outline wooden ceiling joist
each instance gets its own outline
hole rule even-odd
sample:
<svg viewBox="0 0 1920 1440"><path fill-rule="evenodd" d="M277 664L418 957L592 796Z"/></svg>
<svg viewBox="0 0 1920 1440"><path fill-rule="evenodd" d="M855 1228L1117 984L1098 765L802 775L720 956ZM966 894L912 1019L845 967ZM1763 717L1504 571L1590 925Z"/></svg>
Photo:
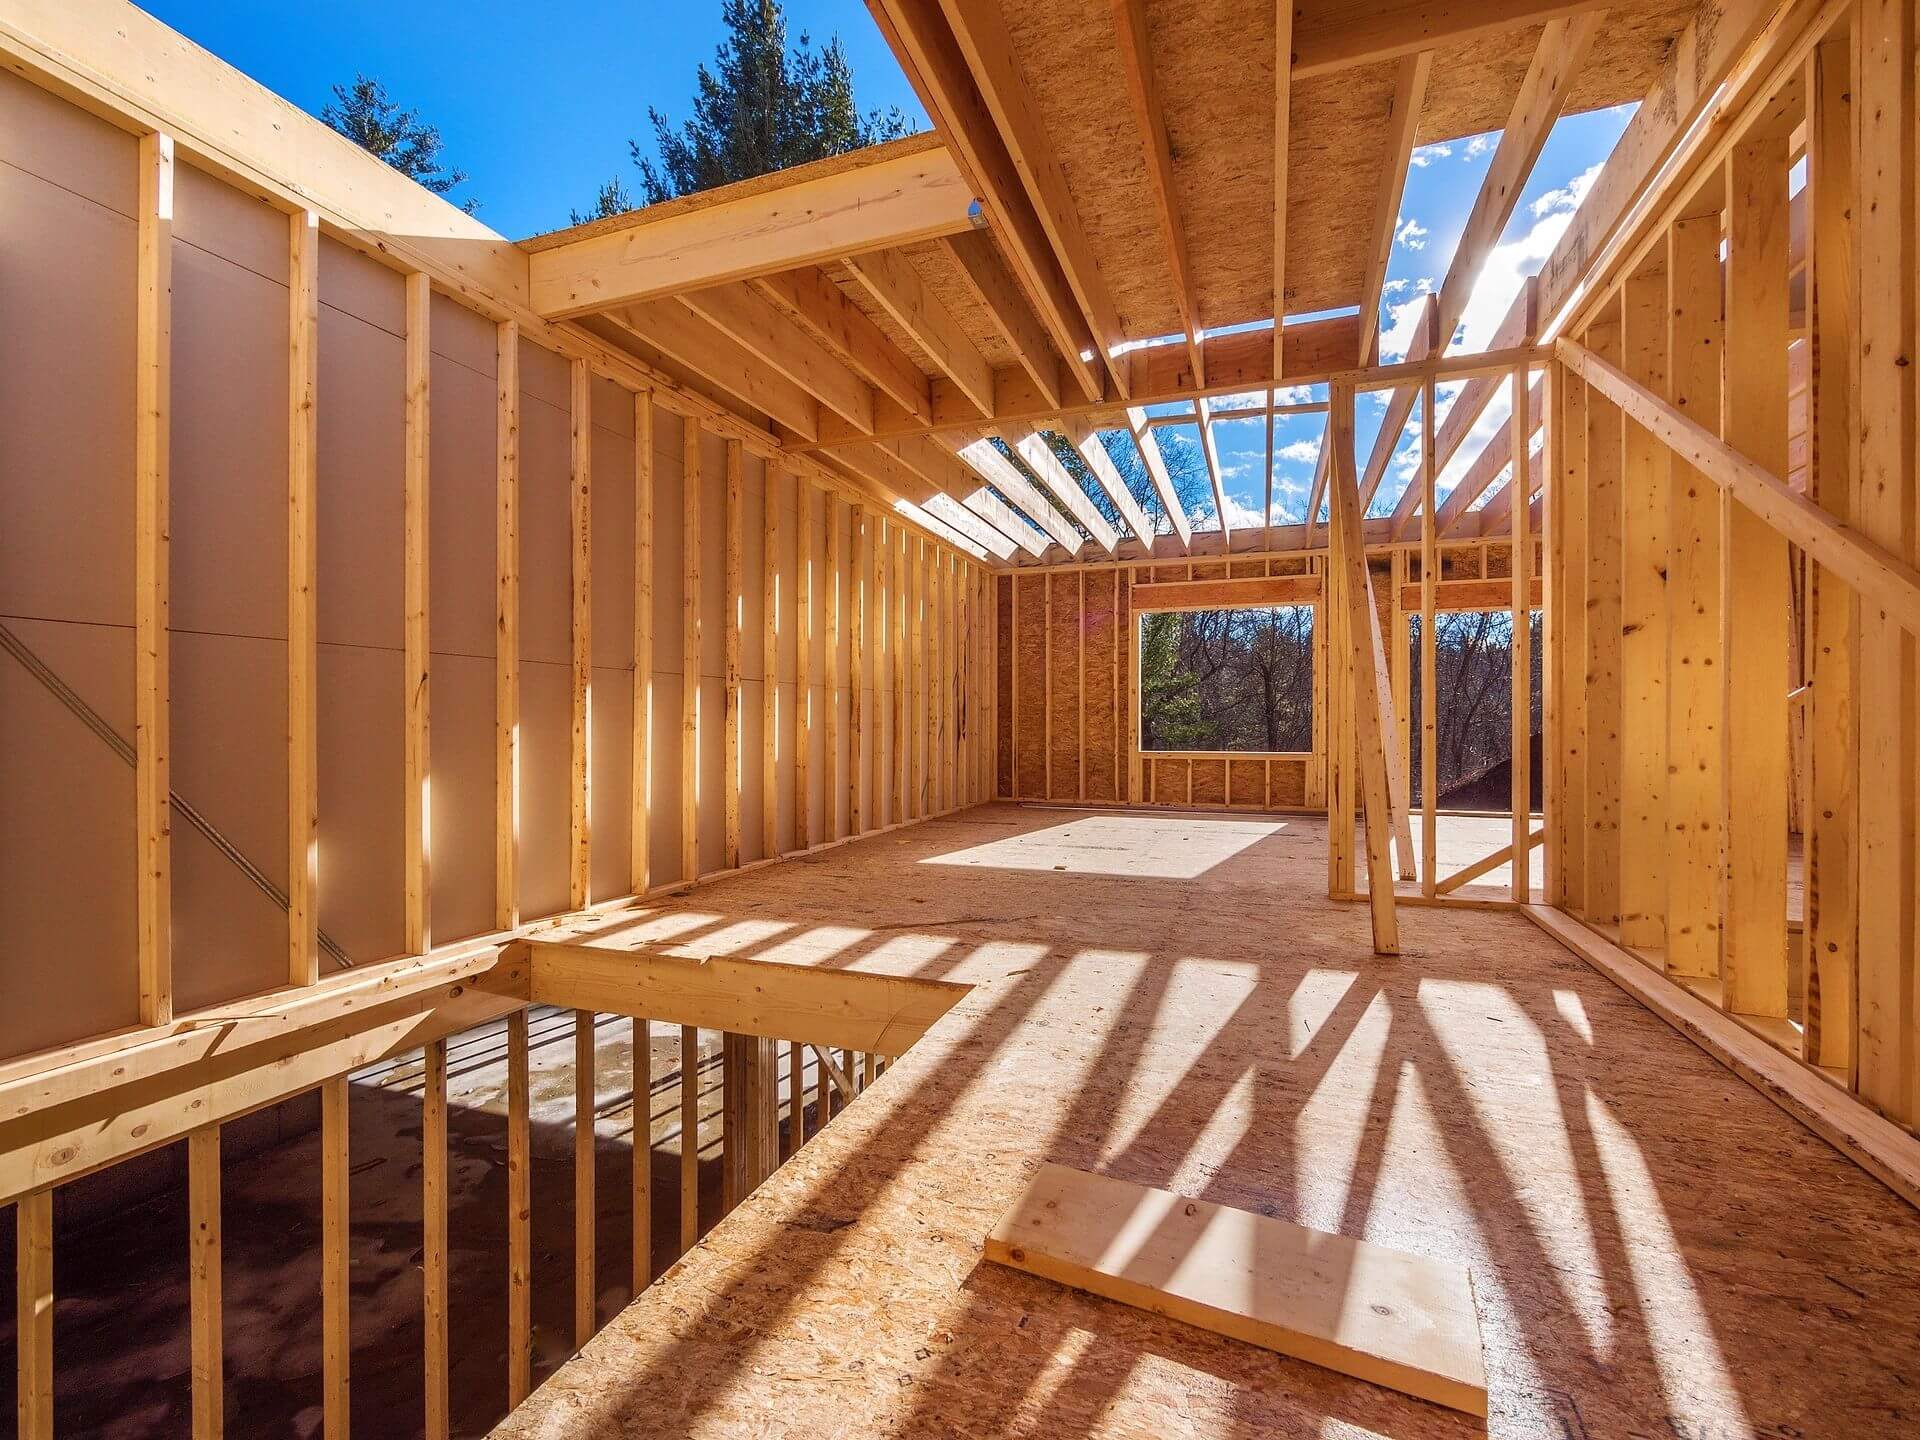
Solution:
<svg viewBox="0 0 1920 1440"><path fill-rule="evenodd" d="M1126 484L1094 427L1083 419L1062 421L1062 432L1073 445L1132 533L1141 540L1150 541L1154 533L1153 524Z"/></svg>
<svg viewBox="0 0 1920 1440"><path fill-rule="evenodd" d="M950 144L1022 286L1087 401L1099 401L1104 389L1106 366L1095 354L1095 341L1011 157L938 0L869 0L869 7L929 113Z"/></svg>
<svg viewBox="0 0 1920 1440"><path fill-rule="evenodd" d="M675 297L687 308L863 432L871 433L874 427L874 393L872 387L806 329L748 285L738 283L688 293Z"/></svg>
<svg viewBox="0 0 1920 1440"><path fill-rule="evenodd" d="M690 371L701 376L806 440L819 437L820 405L814 396L761 361L759 357L675 300L668 299L621 307L607 313L607 319Z"/></svg>
<svg viewBox="0 0 1920 1440"><path fill-rule="evenodd" d="M1361 320L1358 362L1364 366L1377 358L1380 306L1419 123L1432 66L1432 51L1422 51L1402 57L1398 66L1387 140L1386 162L1374 200L1373 245L1362 290L1359 312Z"/></svg>
<svg viewBox="0 0 1920 1440"><path fill-rule="evenodd" d="M1448 43L1604 8L1605 0L1364 0L1360 3L1326 3L1301 5L1293 36L1293 69L1298 78L1383 61Z"/></svg>
<svg viewBox="0 0 1920 1440"><path fill-rule="evenodd" d="M874 387L923 423L932 419L930 378L857 306L847 300L835 283L819 268L807 267L756 278L752 283L762 294L791 311L810 331Z"/></svg>
<svg viewBox="0 0 1920 1440"><path fill-rule="evenodd" d="M959 268L960 274L1039 392L1057 405L1061 397L1060 362L1054 348L987 235L977 232L947 237L941 245Z"/></svg>
<svg viewBox="0 0 1920 1440"><path fill-rule="evenodd" d="M1172 148L1152 57L1145 0L1112 0L1118 60L1144 150L1146 175L1165 249L1172 293L1197 373L1204 380L1204 356L1200 345L1202 328L1187 240L1174 190Z"/></svg>
<svg viewBox="0 0 1920 1440"><path fill-rule="evenodd" d="M1224 478L1213 426L1213 417L1209 401L1204 396L1195 400L1197 426L1203 456L1215 502L1217 525L1223 535L1230 535L1232 529L1224 487Z"/></svg>
<svg viewBox="0 0 1920 1440"><path fill-rule="evenodd" d="M1437 354L1445 353L1487 257L1510 219L1522 188L1563 107L1570 88L1605 15L1597 10L1547 22L1509 115L1492 159L1437 295ZM1387 462L1405 428L1419 387L1407 386L1393 392L1365 472L1376 489ZM1373 490L1366 489L1362 504L1368 503Z"/></svg>
<svg viewBox="0 0 1920 1440"><path fill-rule="evenodd" d="M1117 550L1119 535L1094 506L1084 489L1054 453L1047 435L1039 431L1029 431L1017 438L1010 434L1007 438L1020 458L1072 518L1100 545L1111 555Z"/></svg>
<svg viewBox="0 0 1920 1440"><path fill-rule="evenodd" d="M909 262L896 253L880 252L846 260L847 267L882 309L919 345L983 417L994 415L994 374L991 366L944 303L929 288Z"/></svg>
<svg viewBox="0 0 1920 1440"><path fill-rule="evenodd" d="M1014 541L974 511L964 506L945 492L938 492L923 503L922 508L931 516L967 538L998 560L1004 562L1010 561L1018 547Z"/></svg>
<svg viewBox="0 0 1920 1440"><path fill-rule="evenodd" d="M1144 408L1132 407L1127 412L1127 428L1139 454L1144 469L1160 500L1174 533L1184 550L1191 550L1193 537L1191 520L1176 492L1156 438L1152 432L1150 417Z"/></svg>
<svg viewBox="0 0 1920 1440"><path fill-rule="evenodd" d="M952 498L1012 542L1037 557L1045 553L1050 539L992 494L977 471L963 461L952 448L931 436L910 436L875 442L865 449L884 451L898 464L918 476L928 489Z"/></svg>
<svg viewBox="0 0 1920 1440"><path fill-rule="evenodd" d="M1017 66L1015 50L999 0L940 0L946 19L1014 166L1093 339L1098 359L1105 365L1122 399L1127 397L1125 370L1109 363L1127 337L1098 266L1063 173Z"/></svg>
<svg viewBox="0 0 1920 1440"><path fill-rule="evenodd" d="M635 212L615 220L529 242L529 291L534 309L546 317L571 316L938 237L969 229L973 191L946 147L916 137L895 147L878 147L866 163L832 168L813 178L786 177L783 184L761 188L744 181L735 199L724 190Z"/></svg>
<svg viewBox="0 0 1920 1440"><path fill-rule="evenodd" d="M956 452L978 474L1072 557L1077 557L1084 546L1084 538L1018 468L985 437L968 437Z"/></svg>
<svg viewBox="0 0 1920 1440"><path fill-rule="evenodd" d="M1017 546L1036 558L1044 555L1050 543L1049 539L984 485L979 485L975 490L960 497L960 504L1011 540Z"/></svg>

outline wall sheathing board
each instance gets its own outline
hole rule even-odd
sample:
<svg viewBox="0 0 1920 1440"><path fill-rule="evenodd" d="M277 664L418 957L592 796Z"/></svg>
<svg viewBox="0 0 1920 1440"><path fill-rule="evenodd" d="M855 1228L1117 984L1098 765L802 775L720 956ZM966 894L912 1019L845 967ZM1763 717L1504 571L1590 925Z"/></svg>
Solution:
<svg viewBox="0 0 1920 1440"><path fill-rule="evenodd" d="M1011 688L1017 691L1014 715L1015 773L1014 794L1020 798L1044 798L1047 792L1046 719L1044 682L1046 659L1046 574L1015 576L1017 624L1014 628L1014 648L1018 679Z"/></svg>
<svg viewBox="0 0 1920 1440"><path fill-rule="evenodd" d="M1083 680L1085 692L1085 759L1086 799L1109 802L1118 799L1116 751L1120 720L1117 705L1119 685L1115 678L1123 669L1118 652L1118 628L1115 610L1115 571L1086 572L1083 624Z"/></svg>
<svg viewBox="0 0 1920 1440"><path fill-rule="evenodd" d="M1080 589L1081 571L1061 571L1049 573L1050 606L1047 621L1050 644L1047 656L1051 681L1049 749L1050 798L1078 799L1080 792L1080 726L1081 678L1080 674L1081 602Z"/></svg>
<svg viewBox="0 0 1920 1440"><path fill-rule="evenodd" d="M401 276L324 237L320 243L317 500L318 772L319 924L357 964L402 954L404 833L403 490L404 297Z"/></svg>
<svg viewBox="0 0 1920 1440"><path fill-rule="evenodd" d="M763 460L749 454L742 457L741 575L740 828L740 857L743 864L764 857L763 792L765 653L763 618L766 600L764 584L766 472Z"/></svg>
<svg viewBox="0 0 1920 1440"><path fill-rule="evenodd" d="M996 795L1002 797L1013 796L1013 750L1015 729L1013 715L1013 693L1014 645L1009 642L1014 633L1012 623L1014 575L999 575L994 578L994 601L996 608L995 634L998 638L994 661L996 677L995 703L997 712L995 738Z"/></svg>
<svg viewBox="0 0 1920 1440"><path fill-rule="evenodd" d="M726 546L726 444L721 437L702 430L701 443L700 607L703 618L698 674L700 683L699 796L697 815L699 873L706 874L723 867L725 834L724 769L725 638L723 621L726 602L725 550Z"/></svg>
<svg viewBox="0 0 1920 1440"><path fill-rule="evenodd" d="M431 825L431 941L437 945L491 931L495 916L495 741L496 345L493 325L444 296L434 296L430 325L429 624Z"/></svg>
<svg viewBox="0 0 1920 1440"><path fill-rule="evenodd" d="M776 843L782 854L794 848L795 822L793 741L797 731L798 588L798 492L803 484L790 472L773 472L773 503L777 512L776 556L778 616L775 674L778 687L776 725ZM763 515L767 479L763 468Z"/></svg>
<svg viewBox="0 0 1920 1440"><path fill-rule="evenodd" d="M649 750L651 775L650 848L653 884L658 885L684 879L681 850L683 644L682 607L684 589L681 516L683 512L683 429L686 421L657 406L654 413L653 735Z"/></svg>
<svg viewBox="0 0 1920 1440"><path fill-rule="evenodd" d="M522 388L520 424L520 824L519 863L521 916L524 922L564 912L571 902L568 867L571 814L571 555L569 366L560 356L523 339L520 356Z"/></svg>
<svg viewBox="0 0 1920 1440"><path fill-rule="evenodd" d="M126 739L133 736L133 439L136 146L133 138L5 72L0 72L0 369L0 617ZM9 941L0 954L0 1054L16 1054L136 1022L134 772L10 657L0 656L0 924Z"/></svg>
<svg viewBox="0 0 1920 1440"><path fill-rule="evenodd" d="M595 902L627 895L632 887L632 807L631 802L635 576L635 509L634 402L630 392L597 377L591 387L592 437L590 484L590 628L591 646L589 804L591 899Z"/></svg>

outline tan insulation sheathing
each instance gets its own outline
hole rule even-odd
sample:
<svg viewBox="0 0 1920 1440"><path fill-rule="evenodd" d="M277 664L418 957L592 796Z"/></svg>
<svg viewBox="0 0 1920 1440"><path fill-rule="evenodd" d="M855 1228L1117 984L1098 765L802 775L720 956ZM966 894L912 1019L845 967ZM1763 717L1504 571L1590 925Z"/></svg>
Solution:
<svg viewBox="0 0 1920 1440"><path fill-rule="evenodd" d="M319 924L358 964L391 956L403 950L403 616L403 285L399 276L326 239L321 240L318 405L317 551Z"/></svg>
<svg viewBox="0 0 1920 1440"><path fill-rule="evenodd" d="M1086 799L1106 801L1116 800L1116 740L1120 722L1116 707L1117 697L1118 626L1115 611L1115 571L1085 572L1084 657L1085 709L1085 761Z"/></svg>
<svg viewBox="0 0 1920 1440"><path fill-rule="evenodd" d="M996 719L995 760L997 781L996 795L1004 797L1013 795L1012 777L1014 736L1013 705L1013 657L1012 596L1015 576L995 576L993 596L996 609L996 652L993 658L996 676Z"/></svg>
<svg viewBox="0 0 1920 1440"><path fill-rule="evenodd" d="M569 858L571 761L570 432L567 365L558 355L525 341L521 346L520 485L520 652L521 672L519 901L523 922L566 911L570 903Z"/></svg>
<svg viewBox="0 0 1920 1440"><path fill-rule="evenodd" d="M635 559L633 401L629 393L601 378L591 386L590 633L592 664L589 695L589 766L590 898L597 901L626 895L631 892L632 814L631 806L634 579Z"/></svg>
<svg viewBox="0 0 1920 1440"><path fill-rule="evenodd" d="M134 139L6 73L0 73L0 375L0 613L11 628L128 738L132 737ZM137 1013L131 966L135 935L132 771L10 658L0 657L0 925L9 940L0 957L0 1055L40 1048L77 1034L131 1024Z"/></svg>
<svg viewBox="0 0 1920 1440"><path fill-rule="evenodd" d="M1050 765L1049 798L1077 798L1080 793L1080 572L1063 572L1048 575L1051 608L1047 620L1050 643L1047 662L1051 673L1051 698L1047 714L1050 727L1047 742Z"/></svg>
<svg viewBox="0 0 1920 1440"><path fill-rule="evenodd" d="M1045 797L1047 792L1046 719L1044 682L1046 659L1045 599L1047 575L1016 575L1018 620L1014 662L1019 672L1015 713L1015 795L1022 798Z"/></svg>

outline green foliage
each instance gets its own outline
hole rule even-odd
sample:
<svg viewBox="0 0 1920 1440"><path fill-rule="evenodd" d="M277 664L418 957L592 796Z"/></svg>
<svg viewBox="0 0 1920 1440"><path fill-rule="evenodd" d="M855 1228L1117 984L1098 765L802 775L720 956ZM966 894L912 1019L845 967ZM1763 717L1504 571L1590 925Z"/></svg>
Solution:
<svg viewBox="0 0 1920 1440"><path fill-rule="evenodd" d="M702 64L697 71L693 118L675 128L664 113L648 107L661 162L657 166L631 141L631 155L641 174L643 197L648 204L786 168L911 133L911 122L896 108L861 116L855 103L851 68L837 37L817 51L803 32L795 46L788 47L785 16L778 0L725 0L722 16L729 38L717 48L714 71Z"/></svg>
<svg viewBox="0 0 1920 1440"><path fill-rule="evenodd" d="M1141 746L1142 750L1305 751L1312 745L1313 606L1290 606L1262 610L1150 613L1141 619Z"/></svg>
<svg viewBox="0 0 1920 1440"><path fill-rule="evenodd" d="M421 120L417 110L402 109L379 80L357 72L352 84L333 86L334 100L324 108L321 118L328 126L436 194L445 195L469 177L462 169L445 167L442 160L443 141L438 128ZM469 198L461 207L470 215L477 210L479 201Z"/></svg>
<svg viewBox="0 0 1920 1440"><path fill-rule="evenodd" d="M618 175L612 177L598 189L593 204L587 212L576 210L570 211L570 224L575 226L626 213L636 208L634 199Z"/></svg>

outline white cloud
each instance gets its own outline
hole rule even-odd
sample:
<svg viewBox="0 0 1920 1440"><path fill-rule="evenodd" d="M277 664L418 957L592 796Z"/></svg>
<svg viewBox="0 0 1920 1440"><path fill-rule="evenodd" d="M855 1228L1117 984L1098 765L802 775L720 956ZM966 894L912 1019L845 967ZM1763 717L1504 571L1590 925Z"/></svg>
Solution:
<svg viewBox="0 0 1920 1440"><path fill-rule="evenodd" d="M1396 278L1385 282L1382 288L1383 294L1389 296L1401 293L1408 289L1410 282L1404 278Z"/></svg>
<svg viewBox="0 0 1920 1440"><path fill-rule="evenodd" d="M1266 518L1260 511L1229 494L1226 498L1227 517L1234 530L1262 527L1266 524ZM1194 530L1218 530L1218 515L1210 498L1192 508L1190 517Z"/></svg>
<svg viewBox="0 0 1920 1440"><path fill-rule="evenodd" d="M1602 168L1598 163L1562 187L1548 192L1531 206L1534 222L1517 237L1493 248L1483 266L1462 315L1456 349L1468 352L1486 350L1526 277L1538 271L1570 224L1574 212Z"/></svg>
<svg viewBox="0 0 1920 1440"><path fill-rule="evenodd" d="M1395 243L1409 250L1417 251L1425 248L1428 234L1427 229L1419 224L1417 220L1410 216L1402 218L1396 228L1394 237Z"/></svg>
<svg viewBox="0 0 1920 1440"><path fill-rule="evenodd" d="M1386 363L1400 361L1406 356L1427 304L1424 291L1405 301L1387 306L1388 321L1380 336L1379 345L1380 359Z"/></svg>
<svg viewBox="0 0 1920 1440"><path fill-rule="evenodd" d="M1320 447L1317 442L1303 439L1290 442L1276 450L1276 460L1289 463L1317 463Z"/></svg>
<svg viewBox="0 0 1920 1440"><path fill-rule="evenodd" d="M1450 157L1453 152L1450 144L1440 143L1424 147L1417 148L1410 157L1411 164L1422 169L1436 160Z"/></svg>
<svg viewBox="0 0 1920 1440"><path fill-rule="evenodd" d="M1530 207L1533 216L1543 217L1564 211L1570 212L1578 208L1602 169L1602 162L1596 164L1575 177L1565 186L1550 190L1533 201Z"/></svg>
<svg viewBox="0 0 1920 1440"><path fill-rule="evenodd" d="M1303 384L1278 388L1274 393L1275 404L1290 405L1299 405L1313 403L1316 397L1312 386Z"/></svg>
<svg viewBox="0 0 1920 1440"><path fill-rule="evenodd" d="M1465 144L1463 160L1470 160L1488 152L1493 146L1494 138L1492 133L1483 133L1471 137Z"/></svg>

